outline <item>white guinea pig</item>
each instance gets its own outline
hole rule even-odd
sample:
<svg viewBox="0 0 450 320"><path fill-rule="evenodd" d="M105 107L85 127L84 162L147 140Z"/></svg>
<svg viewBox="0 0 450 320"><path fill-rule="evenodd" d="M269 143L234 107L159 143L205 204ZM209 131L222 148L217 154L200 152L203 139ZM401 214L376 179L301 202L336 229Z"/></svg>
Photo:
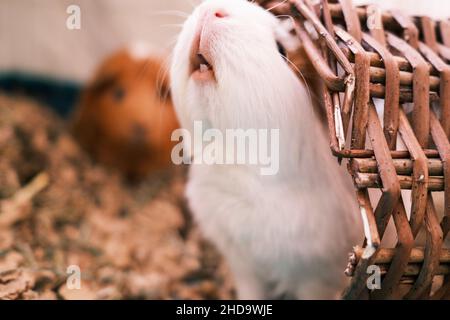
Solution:
<svg viewBox="0 0 450 320"><path fill-rule="evenodd" d="M215 244L225 257L232 271L237 289L238 299L296 298L301 299L337 299L346 285L344 274L348 252L364 238L360 218L350 179L331 154L326 136L321 125L315 116L306 90L280 54L276 44L277 19L270 13L252 3L242 0L208 0L200 4L186 21L174 49L171 70L171 88L176 111L183 127L193 131L193 121L201 121L205 126L223 131L227 129L279 129L279 172L274 175L262 175L256 166L243 164L221 165L195 164L191 166L186 192L190 207L205 236Z"/></svg>

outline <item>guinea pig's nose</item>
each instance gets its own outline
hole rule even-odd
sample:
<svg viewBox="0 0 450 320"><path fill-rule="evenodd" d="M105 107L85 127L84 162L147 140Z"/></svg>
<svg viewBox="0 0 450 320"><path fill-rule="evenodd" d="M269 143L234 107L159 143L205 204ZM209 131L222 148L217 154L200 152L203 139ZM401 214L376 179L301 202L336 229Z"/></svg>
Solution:
<svg viewBox="0 0 450 320"><path fill-rule="evenodd" d="M228 14L223 10L216 10L214 14L216 16L214 17L220 18L224 18L228 16Z"/></svg>
<svg viewBox="0 0 450 320"><path fill-rule="evenodd" d="M147 128L143 125L139 123L135 123L132 125L131 132L131 143L134 144L140 144L145 142L146 140L146 138Z"/></svg>

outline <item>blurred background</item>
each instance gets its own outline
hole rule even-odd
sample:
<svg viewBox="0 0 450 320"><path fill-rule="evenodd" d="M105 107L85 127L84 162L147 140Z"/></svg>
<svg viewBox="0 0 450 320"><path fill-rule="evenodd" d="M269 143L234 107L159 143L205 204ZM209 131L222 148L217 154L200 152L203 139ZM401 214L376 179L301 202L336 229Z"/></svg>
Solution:
<svg viewBox="0 0 450 320"><path fill-rule="evenodd" d="M192 220L183 196L186 168L172 166L170 160L170 133L178 126L170 98L166 66L181 23L199 0L0 0L0 299L226 299L234 297L233 284L226 265L211 245L205 242ZM385 8L398 7L410 14L426 13L437 18L450 15L449 10L442 10L442 0L402 0L374 1ZM70 30L65 25L71 14L66 11L71 4L80 7L80 29ZM357 4L371 2L354 0Z"/></svg>
<svg viewBox="0 0 450 320"><path fill-rule="evenodd" d="M161 50L170 50L177 33L177 27L169 25L181 23L184 19L171 10L189 13L199 0L131 0L127 1L115 0L81 0L77 1L65 0L1 0L0 5L0 38L2 42L2 50L0 50L0 71L22 71L64 78L81 82L87 80L104 56L124 45L136 41L148 41ZM378 3L385 8L401 8L411 14L429 13L437 18L448 16L447 10L442 10L442 0L354 0L354 4L367 3ZM68 15L65 10L72 4L80 5L82 13L82 24L80 30L68 30L65 26Z"/></svg>
<svg viewBox="0 0 450 320"><path fill-rule="evenodd" d="M180 25L195 4L188 1L176 0L99 0L70 1L52 0L0 0L0 299L225 299L233 297L233 288L226 266L213 248L203 240L191 219L183 196L186 168L172 166L170 159L171 148L170 135L178 126L170 99L166 65ZM80 29L70 30L65 26L72 12L66 10L74 3L80 8Z"/></svg>
<svg viewBox="0 0 450 320"><path fill-rule="evenodd" d="M126 45L139 41L146 41L163 54L169 52L176 38L179 28L175 25L182 23L184 13L188 13L202 0L132 0L128 1L114 0L80 0L76 1L66 0L1 0L0 5L0 38L2 42L2 50L0 50L0 77L10 77L12 73L22 73L48 77L80 84L90 79L95 69L105 56ZM440 18L448 16L447 10L443 10L443 0L354 0L354 4L376 3L385 9L399 8L410 14L419 14L425 12L433 17ZM66 11L71 4L77 4L81 10L81 30L70 30L66 28L66 20L69 15ZM7 86L3 81L2 86Z"/></svg>
<svg viewBox="0 0 450 320"><path fill-rule="evenodd" d="M4 71L13 70L30 72L69 79L77 81L84 81L88 79L99 62L108 54L124 45L137 41L147 41L160 50L168 50L174 42L178 27L170 25L183 22L183 18L178 16L175 11L190 12L195 0L132 0L128 1L114 0L77 1L65 0L1 0L0 5L0 38L3 44L0 54L0 70ZM79 6L81 10L81 30L70 30L66 28L66 20L69 15L66 10L72 3Z"/></svg>

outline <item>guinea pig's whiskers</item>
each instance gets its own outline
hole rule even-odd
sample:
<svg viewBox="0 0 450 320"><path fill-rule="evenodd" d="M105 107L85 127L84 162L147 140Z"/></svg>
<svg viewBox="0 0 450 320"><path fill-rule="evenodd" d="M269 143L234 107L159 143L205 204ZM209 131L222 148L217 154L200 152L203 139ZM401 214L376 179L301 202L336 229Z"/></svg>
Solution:
<svg viewBox="0 0 450 320"><path fill-rule="evenodd" d="M302 79L306 88L308 95L309 99L311 102L313 101L312 96L312 94L309 86L305 77L298 67L287 57L287 56L283 55L282 56L292 67L298 74Z"/></svg>
<svg viewBox="0 0 450 320"><path fill-rule="evenodd" d="M173 27L182 28L183 26L183 24L163 24L159 26L162 27Z"/></svg>
<svg viewBox="0 0 450 320"><path fill-rule="evenodd" d="M170 82L165 79L168 79L169 68L165 67L169 65L169 62L172 58L172 54L170 54L165 58L164 58L159 69L157 73L157 82L156 84L158 92L162 93L160 99L164 99L162 100L166 102L169 97L170 93ZM159 126L156 132L162 139L166 138L161 136L163 133L162 131L164 127L163 124L163 120L164 112L167 112L165 108L160 108L159 113ZM166 86L163 84L166 83Z"/></svg>
<svg viewBox="0 0 450 320"><path fill-rule="evenodd" d="M286 3L287 1L288 3L288 0L284 0L284 1L278 3L267 9L266 10L266 11L270 11Z"/></svg>
<svg viewBox="0 0 450 320"><path fill-rule="evenodd" d="M167 100L169 96L170 92L170 89L167 81L164 80L168 78L169 69L165 66L168 66L172 55L168 55L163 61L158 71L157 76L157 87L159 91L157 92L161 92L163 95L161 96L163 100ZM166 84L167 82L166 87L165 89L164 86L165 82Z"/></svg>
<svg viewBox="0 0 450 320"><path fill-rule="evenodd" d="M186 19L187 18L188 18L190 14L183 11L177 10L165 10L163 11L156 11L151 13L150 15L158 16L161 15L169 15Z"/></svg>
<svg viewBox="0 0 450 320"><path fill-rule="evenodd" d="M193 0L189 0L187 1L192 8L193 9L194 9L200 4L202 0L198 1Z"/></svg>
<svg viewBox="0 0 450 320"><path fill-rule="evenodd" d="M300 70L287 56L283 55L282 56L294 69L302 79L304 83L307 90L310 101L314 101L312 99L312 93L304 75L303 74ZM291 20L293 25L296 23L293 17L289 15L278 15L275 17L280 18L287 18Z"/></svg>

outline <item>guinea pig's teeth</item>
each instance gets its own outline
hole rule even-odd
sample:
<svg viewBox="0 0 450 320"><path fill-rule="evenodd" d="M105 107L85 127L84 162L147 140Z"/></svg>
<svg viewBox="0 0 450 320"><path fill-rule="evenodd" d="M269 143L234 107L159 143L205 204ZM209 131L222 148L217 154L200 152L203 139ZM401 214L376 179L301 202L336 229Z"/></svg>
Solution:
<svg viewBox="0 0 450 320"><path fill-rule="evenodd" d="M200 64L200 72L204 72L208 71L209 68L208 65L204 64Z"/></svg>

